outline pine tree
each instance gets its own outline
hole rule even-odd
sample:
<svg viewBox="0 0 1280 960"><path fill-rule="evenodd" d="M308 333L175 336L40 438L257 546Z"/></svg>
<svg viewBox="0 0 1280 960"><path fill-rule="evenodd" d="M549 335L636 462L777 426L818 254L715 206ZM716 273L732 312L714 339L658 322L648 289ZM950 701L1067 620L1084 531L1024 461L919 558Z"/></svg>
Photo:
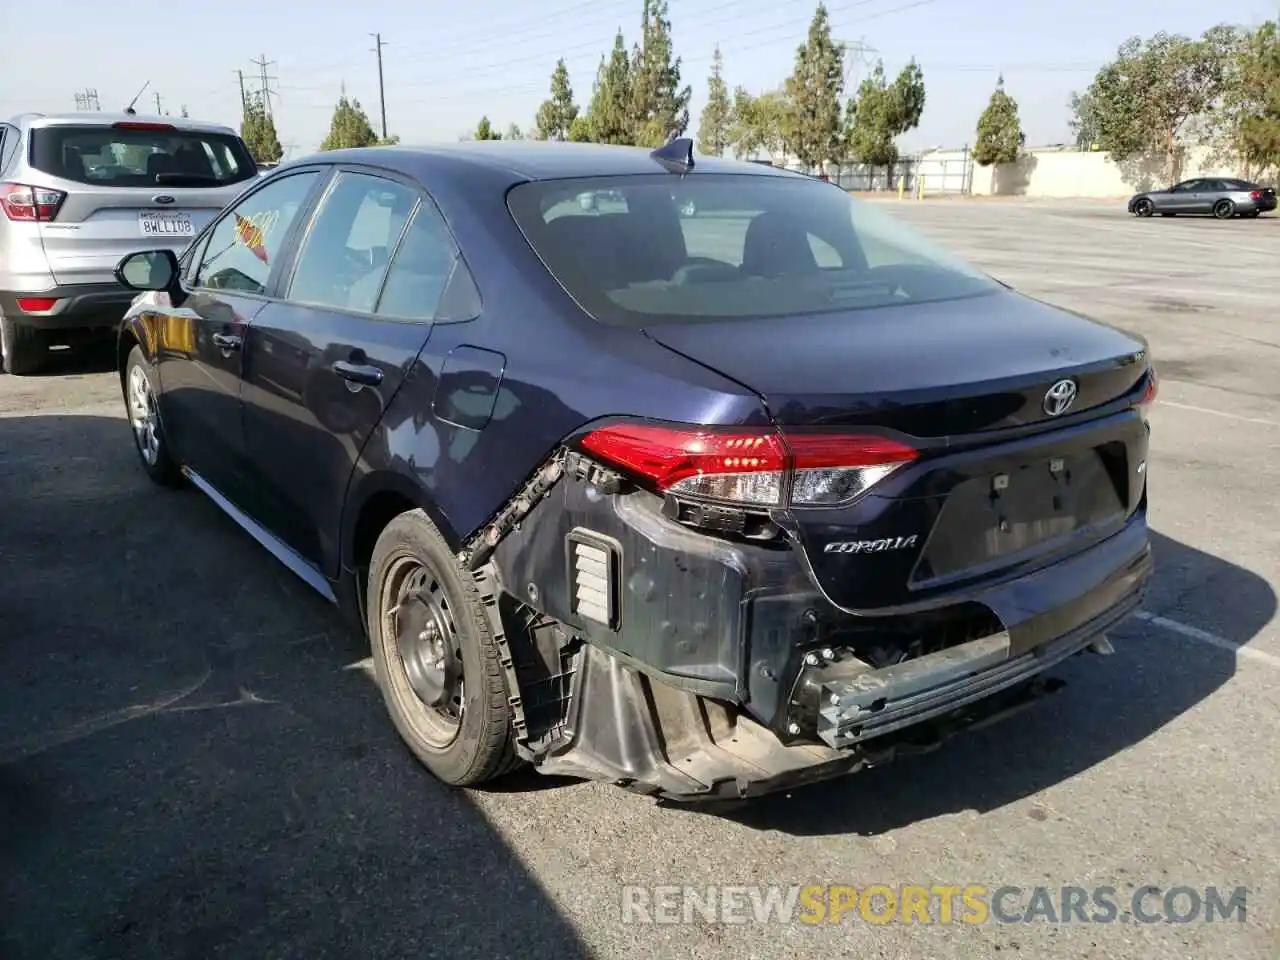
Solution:
<svg viewBox="0 0 1280 960"><path fill-rule="evenodd" d="M1005 90L1002 74L988 104L977 123L977 135L973 153L974 161L981 166L1011 163L1017 161L1024 137L1021 128L1016 101Z"/></svg>
<svg viewBox="0 0 1280 960"><path fill-rule="evenodd" d="M820 1L811 22L806 42L797 49L795 69L786 82L786 91L790 106L786 132L786 138L796 157L805 166L811 168L840 157L842 134L840 97L843 91L844 45L833 41L827 8Z"/></svg>
<svg viewBox="0 0 1280 960"><path fill-rule="evenodd" d="M536 135L538 139L561 140L569 139L570 132L579 113L579 109L574 100L573 92L565 60L560 58L551 77L551 85L550 98L542 103L538 110L535 121Z"/></svg>
<svg viewBox="0 0 1280 960"><path fill-rule="evenodd" d="M632 142L637 145L657 147L683 134L689 125L689 104L692 94L691 86L681 87L681 59L674 54L667 0L644 0L642 19L642 39L635 49L631 66L631 102L633 123L635 130Z"/></svg>
<svg viewBox="0 0 1280 960"><path fill-rule="evenodd" d="M480 121L472 138L476 140L501 140L503 135L494 130L488 117L484 115Z"/></svg>
<svg viewBox="0 0 1280 960"><path fill-rule="evenodd" d="M256 92L247 96L243 106L243 113L241 127L241 135L255 161L259 164L278 163L283 154L273 118L268 114L261 92Z"/></svg>
<svg viewBox="0 0 1280 960"><path fill-rule="evenodd" d="M896 162L898 155L895 137L918 126L926 98L923 77L918 65L912 59L892 83L888 82L882 63L878 61L870 74L860 84L855 98L849 102L843 139L845 151L854 161L874 166L887 166Z"/></svg>
<svg viewBox="0 0 1280 960"><path fill-rule="evenodd" d="M370 122L358 99L349 98L343 93L335 106L331 122L330 130L320 147L322 151L373 146L380 142Z"/></svg>
<svg viewBox="0 0 1280 960"><path fill-rule="evenodd" d="M733 110L727 86L723 78L723 59L718 44L714 51L710 78L708 82L708 101L701 114L698 135L698 148L701 153L721 156L728 147Z"/></svg>
<svg viewBox="0 0 1280 960"><path fill-rule="evenodd" d="M620 29L616 35L613 49L608 59L602 57L592 98L587 114L586 124L579 126L579 132L590 130L591 139L596 142L612 144L633 144L636 125L631 90L632 72L623 35Z"/></svg>

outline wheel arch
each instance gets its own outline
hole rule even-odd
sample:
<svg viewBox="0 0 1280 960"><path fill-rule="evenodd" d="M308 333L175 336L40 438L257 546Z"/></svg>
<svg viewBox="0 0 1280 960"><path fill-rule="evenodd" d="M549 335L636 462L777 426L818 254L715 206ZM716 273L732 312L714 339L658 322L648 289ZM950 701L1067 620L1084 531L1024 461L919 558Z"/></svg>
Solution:
<svg viewBox="0 0 1280 960"><path fill-rule="evenodd" d="M394 517L413 509L422 509L454 552L461 548L461 537L427 491L412 479L396 472L380 471L366 475L353 485L343 511L341 546L341 564L344 570L354 576L355 586L363 606L365 587L364 574L379 534Z"/></svg>
<svg viewBox="0 0 1280 960"><path fill-rule="evenodd" d="M117 335L116 350L116 364L118 376L123 384L127 359L134 346L140 346L149 365L154 365L155 361L154 341L140 315L127 316L120 325Z"/></svg>

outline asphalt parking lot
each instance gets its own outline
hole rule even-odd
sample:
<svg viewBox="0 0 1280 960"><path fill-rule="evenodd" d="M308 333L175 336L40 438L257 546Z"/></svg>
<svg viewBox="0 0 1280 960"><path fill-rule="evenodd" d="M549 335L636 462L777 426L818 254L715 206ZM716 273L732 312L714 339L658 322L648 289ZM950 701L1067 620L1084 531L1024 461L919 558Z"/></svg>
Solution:
<svg viewBox="0 0 1280 960"><path fill-rule="evenodd" d="M1280 562L1274 491L1280 487L1280 336L1276 316L1280 221L1134 220L1103 204L891 201L884 207L1023 291L1146 334L1162 377L1149 472L1158 574L1146 611L1114 634L1115 656L1080 658L1058 671L1067 689L1016 720L954 740L948 750L716 814L663 807L608 786L518 778L498 791L449 793L421 771L396 739L371 682L355 665L367 654L303 586L198 494L156 491L136 466L109 357L77 353L44 378L0 378L0 958L647 957L1219 958L1273 960L1280 952L1280 635L1276 615ZM853 912L840 924L623 924L620 912L623 885L878 884L1117 887L1123 909L1134 887L1249 888L1246 922L1141 923L1122 913L1113 924L870 924Z"/></svg>

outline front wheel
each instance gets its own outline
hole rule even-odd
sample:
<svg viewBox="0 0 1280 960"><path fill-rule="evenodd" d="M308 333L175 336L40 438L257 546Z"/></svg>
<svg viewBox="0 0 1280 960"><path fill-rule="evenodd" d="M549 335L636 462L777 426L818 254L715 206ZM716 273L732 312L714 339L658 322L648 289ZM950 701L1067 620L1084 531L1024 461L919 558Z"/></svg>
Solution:
<svg viewBox="0 0 1280 960"><path fill-rule="evenodd" d="M1235 208L1233 202L1229 200L1224 199L1218 201L1213 208L1213 216L1219 219L1229 219L1235 214Z"/></svg>
<svg viewBox="0 0 1280 960"><path fill-rule="evenodd" d="M1150 217L1154 210L1154 206L1151 200L1144 198L1139 200L1134 204L1133 211L1136 216L1141 217Z"/></svg>
<svg viewBox="0 0 1280 960"><path fill-rule="evenodd" d="M422 510L412 510L393 519L378 537L371 560L367 588L367 621L375 673L396 730L418 759L439 779L453 786L473 786L504 774L519 764L513 745L513 716L498 644L473 579L457 563L445 540Z"/></svg>
<svg viewBox="0 0 1280 960"><path fill-rule="evenodd" d="M128 354L122 378L122 386L127 414L137 453L144 470L152 481L162 486L177 487L182 484L181 470L171 456L159 415L156 396L149 365L140 346L135 344Z"/></svg>

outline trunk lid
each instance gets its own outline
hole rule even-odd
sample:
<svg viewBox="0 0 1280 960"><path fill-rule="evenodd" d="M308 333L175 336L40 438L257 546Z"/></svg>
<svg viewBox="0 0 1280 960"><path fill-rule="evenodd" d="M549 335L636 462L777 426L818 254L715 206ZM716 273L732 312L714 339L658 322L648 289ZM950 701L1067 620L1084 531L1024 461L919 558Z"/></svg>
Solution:
<svg viewBox="0 0 1280 960"><path fill-rule="evenodd" d="M1114 329L1008 292L964 300L771 321L734 321L648 327L645 332L659 343L760 393L784 436L825 428L897 432L920 451L919 459L899 468L848 505L790 508L783 520L802 550L815 582L836 605L855 612L878 613L912 607L963 585L1010 576L1073 553L1116 531L1143 502L1147 448L1146 420L1126 403L1111 403L1139 389L1146 370L1145 342ZM1057 413L1052 388L1067 380L1077 392L1064 412Z"/></svg>

